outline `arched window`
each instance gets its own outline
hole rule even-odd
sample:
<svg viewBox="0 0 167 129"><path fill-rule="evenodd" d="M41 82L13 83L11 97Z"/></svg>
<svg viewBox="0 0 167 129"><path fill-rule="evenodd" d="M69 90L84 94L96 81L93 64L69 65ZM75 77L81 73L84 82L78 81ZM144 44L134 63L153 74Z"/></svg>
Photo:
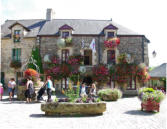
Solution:
<svg viewBox="0 0 167 129"><path fill-rule="evenodd" d="M107 64L113 64L114 66L115 62L115 50L108 50L107 53Z"/></svg>

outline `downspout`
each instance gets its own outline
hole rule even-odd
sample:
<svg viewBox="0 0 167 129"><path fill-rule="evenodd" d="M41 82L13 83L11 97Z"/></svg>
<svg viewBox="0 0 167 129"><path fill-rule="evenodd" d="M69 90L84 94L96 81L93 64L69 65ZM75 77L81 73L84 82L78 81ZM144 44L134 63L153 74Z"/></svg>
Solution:
<svg viewBox="0 0 167 129"><path fill-rule="evenodd" d="M144 64L144 36L142 36L142 61Z"/></svg>
<svg viewBox="0 0 167 129"><path fill-rule="evenodd" d="M98 64L100 64L100 60L101 60L100 56L101 56L100 43L100 35L98 35Z"/></svg>

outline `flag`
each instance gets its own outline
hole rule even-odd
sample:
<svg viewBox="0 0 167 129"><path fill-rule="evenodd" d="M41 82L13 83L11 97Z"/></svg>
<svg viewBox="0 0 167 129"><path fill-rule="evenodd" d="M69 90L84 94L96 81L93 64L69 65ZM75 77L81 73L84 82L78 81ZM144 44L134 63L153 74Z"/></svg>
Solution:
<svg viewBox="0 0 167 129"><path fill-rule="evenodd" d="M91 48L93 52L96 52L95 43L95 39L92 39L92 41L89 47Z"/></svg>
<svg viewBox="0 0 167 129"><path fill-rule="evenodd" d="M82 40L81 45L82 50L85 46L84 41L85 40Z"/></svg>

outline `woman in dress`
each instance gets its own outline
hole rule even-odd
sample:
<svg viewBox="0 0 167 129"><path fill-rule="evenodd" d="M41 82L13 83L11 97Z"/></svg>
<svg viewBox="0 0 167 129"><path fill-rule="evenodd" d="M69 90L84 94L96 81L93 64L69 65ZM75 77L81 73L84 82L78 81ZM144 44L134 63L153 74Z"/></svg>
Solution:
<svg viewBox="0 0 167 129"><path fill-rule="evenodd" d="M29 78L27 78L26 89L26 97L27 101L25 102L29 103L33 100L32 99L34 93L34 89L32 80L29 76Z"/></svg>

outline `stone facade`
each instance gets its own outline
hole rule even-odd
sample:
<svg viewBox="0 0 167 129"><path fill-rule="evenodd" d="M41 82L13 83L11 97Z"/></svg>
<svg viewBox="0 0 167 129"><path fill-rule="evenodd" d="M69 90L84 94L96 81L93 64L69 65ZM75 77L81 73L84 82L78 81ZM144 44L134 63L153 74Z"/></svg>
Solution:
<svg viewBox="0 0 167 129"><path fill-rule="evenodd" d="M100 63L107 64L107 50L109 50L109 49L104 47L105 36L88 36L78 35L76 36L72 36L72 45L69 47L64 47L63 49L68 49L69 51L69 55L78 54L84 55L84 50L90 50L89 46L93 38L94 40L95 38L96 48L96 53L94 53L92 52L92 67L93 65L97 65ZM126 53L130 54L133 59L133 61L139 64L140 63L145 63L148 67L148 50L147 43L143 42L143 37L141 36L132 37L124 36L126 37L120 36L121 37L117 36L120 38L120 43L118 47L119 48L115 48L116 54L116 59L119 54ZM61 60L61 54L62 48L61 50L57 45L57 40L61 37L55 36L44 36L46 37L41 37L40 48L40 52L43 60L44 58L44 56L48 54L51 55L57 55ZM55 81L56 88L59 90L62 88L61 85L61 81ZM85 44L85 45L84 49L81 49L81 44L83 40ZM144 52L143 51L143 44L145 45ZM138 90L138 84L137 82L136 87ZM86 68L91 67L91 66L86 66ZM145 54L143 57L143 53ZM42 63L45 64L45 62ZM117 59L116 62L117 64Z"/></svg>
<svg viewBox="0 0 167 129"><path fill-rule="evenodd" d="M5 76L5 83L7 86L7 82L11 79L9 78L15 78L16 80L16 74L15 72L22 72L21 68L16 71L12 68L10 67L10 63L12 60L12 49L17 48L21 48L21 63L24 64L27 59L29 59L30 56L32 51L33 46L35 45L36 39L35 37L30 38L29 36L29 38L25 38L24 35L25 30L24 30L22 26L18 25L15 25L12 29L11 31L13 35L14 30L21 30L21 38L20 42L16 43L13 42L13 36L10 37L12 38L2 38L1 43L1 49L2 47L1 52L2 56L1 59L2 63L1 61L1 72L4 72Z"/></svg>
<svg viewBox="0 0 167 129"><path fill-rule="evenodd" d="M78 54L83 54L83 50L90 49L89 46L93 38L95 39L96 45L96 53L92 53L93 58L92 61L92 65L97 65L100 63L108 64L107 63L107 51L108 49L104 47L104 42L105 38L101 36L100 37L96 36L73 36L72 38L73 42L72 46L63 48L64 49L69 49L70 51L69 55ZM143 57L142 38L143 37L120 37L120 43L116 51L116 56L123 53L127 53L131 55L135 63L144 63L148 66L149 62L148 57L148 47L147 43L144 42L144 59L143 61ZM58 48L56 44L58 39L58 37L41 37L40 50L42 58L47 54L54 55L58 55L61 59L61 49ZM83 40L85 44L85 48L81 50L81 44ZM100 62L99 60L100 58Z"/></svg>

